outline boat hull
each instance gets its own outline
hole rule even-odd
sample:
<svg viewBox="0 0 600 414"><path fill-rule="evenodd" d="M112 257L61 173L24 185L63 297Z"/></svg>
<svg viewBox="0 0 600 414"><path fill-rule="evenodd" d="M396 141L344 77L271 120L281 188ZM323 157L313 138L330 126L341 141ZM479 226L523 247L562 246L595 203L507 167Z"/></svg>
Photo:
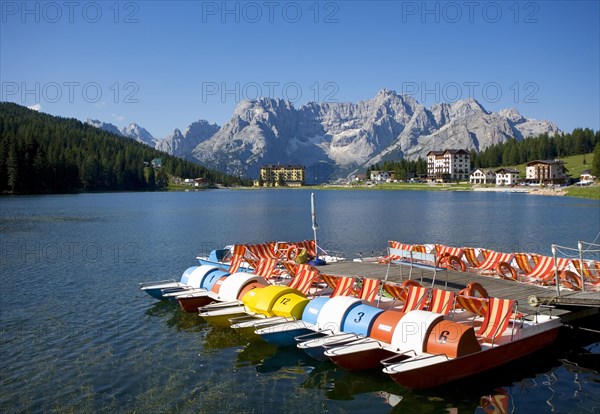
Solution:
<svg viewBox="0 0 600 414"><path fill-rule="evenodd" d="M154 298L159 300L163 300L168 299L164 296L166 293L177 292L185 293L185 290L189 289L189 287L185 285L178 282L164 285L160 285L153 287L146 287L141 289Z"/></svg>
<svg viewBox="0 0 600 414"><path fill-rule="evenodd" d="M297 346L312 358L322 362L328 360L328 356L324 356L328 346L337 346L352 342L359 338L357 334L351 333L344 333L332 336L328 335L322 337L313 339L303 342L299 342Z"/></svg>
<svg viewBox="0 0 600 414"><path fill-rule="evenodd" d="M254 332L261 337L265 341L276 346L281 347L293 346L296 345L296 337L309 334L310 333L315 333L316 329L317 329L315 325L304 320L300 320L274 326L258 329Z"/></svg>
<svg viewBox="0 0 600 414"><path fill-rule="evenodd" d="M261 337L264 341L269 343L278 347L290 347L296 345L295 336L305 335L313 332L315 332L307 328L301 328L291 331L284 331L276 332L269 334L265 335L261 335Z"/></svg>
<svg viewBox="0 0 600 414"><path fill-rule="evenodd" d="M532 336L492 348L443 362L398 373L391 372L387 368L383 371L388 373L395 382L407 388L416 389L430 388L441 385L467 377L478 374L523 357L540 350L550 345L555 341L559 331L559 326Z"/></svg>
<svg viewBox="0 0 600 414"><path fill-rule="evenodd" d="M326 356L335 364L340 367L350 371L359 371L379 368L382 366L380 361L393 356L397 354L382 348L375 348L354 353L348 354L335 355L327 354Z"/></svg>
<svg viewBox="0 0 600 414"><path fill-rule="evenodd" d="M215 301L215 299L208 295L196 295L198 296L182 297L178 297L176 298L179 304L184 311L190 313L197 313L199 308L207 305Z"/></svg>

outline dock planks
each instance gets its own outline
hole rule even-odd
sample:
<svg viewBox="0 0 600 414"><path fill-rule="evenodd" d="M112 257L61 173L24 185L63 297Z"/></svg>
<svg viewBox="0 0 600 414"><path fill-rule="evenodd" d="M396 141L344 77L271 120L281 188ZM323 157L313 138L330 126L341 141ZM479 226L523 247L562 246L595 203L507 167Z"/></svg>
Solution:
<svg viewBox="0 0 600 414"><path fill-rule="evenodd" d="M450 270L436 273L435 287L444 288L447 273L448 290L457 291L463 288L470 282L478 282L487 290L489 295L494 297L514 299L518 301L519 309L527 313L532 313L539 311L537 307L529 305L528 300L530 296L535 296L546 300L557 296L556 288L535 286L506 280L491 276L484 276L473 273ZM338 261L318 268L320 272L330 274L346 276L374 278L384 280L387 270L387 265L369 262ZM600 292L578 292L562 290L559 301L552 304L564 304L581 305L584 301L586 306L600 308ZM408 279L408 267L391 264L387 281L398 282ZM425 286L431 286L433 275L433 271L414 269L412 279L421 282ZM556 315L565 315L571 311L558 308L551 311Z"/></svg>

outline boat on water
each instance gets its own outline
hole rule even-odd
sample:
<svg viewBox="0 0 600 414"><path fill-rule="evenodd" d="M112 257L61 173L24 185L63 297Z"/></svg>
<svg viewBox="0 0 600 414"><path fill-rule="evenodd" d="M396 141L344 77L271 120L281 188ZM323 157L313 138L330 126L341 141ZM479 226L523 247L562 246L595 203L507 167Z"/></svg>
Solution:
<svg viewBox="0 0 600 414"><path fill-rule="evenodd" d="M265 340L279 346L295 345L298 341L298 346L314 358L323 360L322 354L325 344L341 343L345 341L355 339L368 334L374 318L384 310L368 305L362 298L355 296L318 296L308 299L305 293L288 286L270 285L247 293L241 300L242 304L229 306L219 304L209 305L200 309L200 316L210 322L225 318L231 323L231 327L239 332L246 332L259 335ZM328 337L321 341L320 337Z"/></svg>
<svg viewBox="0 0 600 414"><path fill-rule="evenodd" d="M208 320L212 319L221 325L220 320L229 318L233 315L245 313L245 308L242 301L246 294L257 288L262 288L270 285L268 281L262 277L251 273L242 272L238 272L224 278L219 285L215 284L214 289L204 294L213 300L212 302L204 306L195 309L195 312L200 311L200 315Z"/></svg>
<svg viewBox="0 0 600 414"><path fill-rule="evenodd" d="M240 329L248 328L257 329L253 326L267 326L299 319L309 301L303 293L294 288L282 285L262 285L249 290L243 289L237 293L238 300L218 302L199 308L199 316L212 324L218 325L231 326L231 324L253 322L252 326L239 326ZM227 299L231 296L225 295L222 299Z"/></svg>
<svg viewBox="0 0 600 414"><path fill-rule="evenodd" d="M218 278L228 273L222 271L217 266L207 265L200 266L192 266L185 270L182 275L179 282L175 281L174 279L140 283L140 289L156 299L166 299L180 293L191 292L194 290L207 290L206 286L210 285Z"/></svg>
<svg viewBox="0 0 600 414"><path fill-rule="evenodd" d="M481 329L476 334L474 325L462 324L444 319L434 326L430 333L424 337L422 348L411 350L382 361L384 367L383 372L390 375L393 380L404 387L415 389L430 388L478 374L528 355L552 344L557 337L561 323L559 318L548 315L536 315L529 319L521 318L510 322L511 328L497 335L493 331L501 332L503 323L501 318L493 319L490 315L487 331L491 325L491 336L480 335ZM490 307L500 306L505 307L514 301L491 298ZM498 301L503 301L502 305L497 305Z"/></svg>
<svg viewBox="0 0 600 414"><path fill-rule="evenodd" d="M197 256L196 258L201 266L202 265L217 266L231 273L244 272L252 272L253 270L247 260L245 260L248 252L247 246L243 244L237 244L233 245L228 245L220 249L215 249L211 251L207 257L203 256Z"/></svg>
<svg viewBox="0 0 600 414"><path fill-rule="evenodd" d="M384 308L365 305L357 319L344 322L345 329L360 333L355 339L345 341L341 344L328 340L323 344L322 359L328 358L341 367L351 370L360 370L376 368L380 366L380 360L394 355L395 351L401 343L404 333L404 322L410 328L412 322L410 317L403 319L410 311L427 308L444 311L448 309L448 303L453 297L453 293L435 289L429 289L421 286L417 283L408 283L403 285L383 286L384 290L391 292L398 298L403 298L401 302L396 306L385 305ZM362 322L363 318L369 323L365 326L353 326L353 322ZM439 300L441 292L446 299ZM306 345L299 344L300 349Z"/></svg>
<svg viewBox="0 0 600 414"><path fill-rule="evenodd" d="M358 298L349 296L338 296L333 298L327 297L318 297L309 302L304 309L300 320L296 320L268 327L261 327L254 332L264 340L278 346L289 346L296 345L297 341L296 338L304 335L311 334L319 336L334 335L342 331L344 320L350 317L352 310L362 304L362 300ZM352 316L356 319L358 315Z"/></svg>
<svg viewBox="0 0 600 414"><path fill-rule="evenodd" d="M183 310L190 313L198 312L198 308L220 301L231 301L236 300L239 296L252 289L257 287L266 285L267 281L250 273L242 272L235 273L236 276L230 279L232 275L227 272L222 270L218 270L210 273L204 280L200 288L187 290L180 292L165 293L164 297L177 301ZM221 293L221 289L225 283L225 289ZM229 279L227 283L224 282Z"/></svg>
<svg viewBox="0 0 600 414"><path fill-rule="evenodd" d="M362 278L362 287L358 290L352 288L356 279L348 277L337 277L321 274L320 277L329 279L334 278L328 283L336 283L332 290L322 289L305 307L300 320L289 321L285 323L266 327L260 326L254 332L266 341L278 346L290 346L296 344L317 359L322 359L325 344L338 344L344 341L352 340L368 334L371 328L374 318L392 303L393 299L383 300L378 292L381 285L378 280ZM234 328L247 328L252 327L252 321L233 325ZM372 306L377 298L377 306ZM321 336L329 337L321 341ZM405 289L403 285L398 289Z"/></svg>
<svg viewBox="0 0 600 414"><path fill-rule="evenodd" d="M561 323L558 317L540 314L524 315L518 311L516 300L475 296L477 290L471 287L459 292L454 292L408 284L403 306L382 309L356 296L342 295L333 297L319 296L311 300L303 293L289 286L271 284L260 276L244 272L230 274L207 265L186 270L187 282L203 287L168 293L162 288L162 298L193 296L205 296L216 303L201 308L200 315L210 321L248 331L277 346L295 345L312 357L322 361L328 359L346 370L382 369L396 382L408 388L426 388L440 385L483 372L548 346L556 339ZM440 301L436 297L447 298Z"/></svg>
<svg viewBox="0 0 600 414"><path fill-rule="evenodd" d="M292 345L295 341L298 347L314 358L322 361L328 359L342 368L353 371L380 368L400 384L409 388L425 388L432 387L480 373L547 347L555 340L562 325L558 317L544 314L524 315L520 313L515 300L487 297L469 296L470 290L455 298L457 304L452 311L444 314L418 308L405 312L393 309L383 310L364 303L356 298L343 296L332 298L319 297L306 304L301 319L259 327L254 332L266 341L279 346Z"/></svg>
<svg viewBox="0 0 600 414"><path fill-rule="evenodd" d="M321 330L321 325L317 325L318 330L317 332L295 337L297 343L297 347L305 352L311 357L320 361L325 361L329 359L325 356L326 350L330 347L343 345L356 340L366 337L370 334L376 318L385 311L360 301L348 309L342 317L339 325L337 325L338 320L332 320L328 315L324 315L319 322L327 328ZM336 329L331 329L332 325Z"/></svg>
<svg viewBox="0 0 600 414"><path fill-rule="evenodd" d="M317 297L310 301L305 307L300 319L285 322L281 324L268 326L269 327L257 326L253 332L261 337L264 341L280 347L295 345L296 343L295 337L311 333L315 331L315 327L317 322L317 318L324 306L329 301L330 297Z"/></svg>
<svg viewBox="0 0 600 414"><path fill-rule="evenodd" d="M451 268L461 272L470 271L485 275L502 270L518 272L513 266L519 266L521 278L534 276L548 284L553 276L558 290L560 275L569 264L567 259L540 256L434 245L409 245L391 241L386 256L376 260L388 266L384 281L322 274L314 266L322 264L317 254L315 214L312 199L314 239L295 243L279 242L234 245L213 251L201 265L186 269L179 282L173 280L144 283L139 286L155 298L177 300L184 310L196 312L210 323L231 326L238 331L255 335L276 346L295 346L317 360L328 360L345 369L354 371L379 368L402 386L415 389L434 387L484 372L546 347L556 340L561 323L559 318L550 314L525 315L519 312L515 300L489 296L479 283L471 283L463 290L456 292L435 287L435 272ZM391 264L410 267L409 279L401 285L387 282ZM431 288L421 286L411 278L413 267L434 271ZM296 258L305 254L312 257L313 263L298 263ZM594 274L587 278L596 283ZM579 270L573 263L573 274ZM281 281L281 270L287 272ZM581 282L580 289L587 287Z"/></svg>
<svg viewBox="0 0 600 414"><path fill-rule="evenodd" d="M400 352L407 351L415 347L415 343L418 339L415 335L429 328L443 318L443 315L431 312L425 313L420 310L405 312L394 310L389 310L378 315L368 336L337 346L329 347L324 351L324 356L340 367L352 371L356 371L380 368L382 360L395 356Z"/></svg>
<svg viewBox="0 0 600 414"><path fill-rule="evenodd" d="M197 255L196 259L200 265L206 265L217 266L231 272L252 272L255 270L252 264L253 261L263 258L270 258L275 259L281 262L295 262L299 255L306 255L307 259L306 262L313 266L320 266L340 261L345 259L342 254L324 250L311 239L294 242L284 241L277 241L254 244L240 244L223 246L223 248L211 250L208 255Z"/></svg>
<svg viewBox="0 0 600 414"><path fill-rule="evenodd" d="M380 367L397 382L409 388L424 388L436 386L482 372L546 347L556 339L561 323L558 317L540 314L524 315L518 312L516 300L470 296L471 290L456 296L453 311L443 314L424 309L418 309L407 312L385 311L378 316L368 337L327 348L324 355L337 365L348 370L362 370Z"/></svg>
<svg viewBox="0 0 600 414"><path fill-rule="evenodd" d="M196 258L201 265L213 265L222 267L233 273L239 271L253 272L252 262L262 259L271 259L283 262L307 263L312 266L321 266L345 259L339 253L327 252L317 244L317 233L318 225L316 221L316 214L314 193L311 193L311 214L313 238L296 242L282 241L274 241L256 244L232 244L220 249L213 249L207 257L198 255Z"/></svg>

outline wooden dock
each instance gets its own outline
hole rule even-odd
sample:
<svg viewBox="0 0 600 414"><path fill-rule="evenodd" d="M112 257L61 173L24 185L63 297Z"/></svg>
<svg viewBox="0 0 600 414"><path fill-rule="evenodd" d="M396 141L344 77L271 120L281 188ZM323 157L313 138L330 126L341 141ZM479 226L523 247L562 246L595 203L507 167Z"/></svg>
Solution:
<svg viewBox="0 0 600 414"><path fill-rule="evenodd" d="M473 273L449 270L436 273L435 287L444 288L447 280L447 290L457 291L463 288L470 282L479 282L491 296L518 300L518 307L525 313L535 313L539 308L529 303L532 297L538 298L539 304L553 306L552 314L559 315L565 320L570 320L600 312L600 292L577 292L563 289L559 298L555 287L540 287L506 280L491 276L484 276ZM319 272L336 275L384 279L388 269L387 265L371 262L338 261L319 268ZM409 267L392 264L389 268L388 281L399 283L409 278ZM431 286L433 278L433 271L414 268L411 278L419 282L424 286Z"/></svg>

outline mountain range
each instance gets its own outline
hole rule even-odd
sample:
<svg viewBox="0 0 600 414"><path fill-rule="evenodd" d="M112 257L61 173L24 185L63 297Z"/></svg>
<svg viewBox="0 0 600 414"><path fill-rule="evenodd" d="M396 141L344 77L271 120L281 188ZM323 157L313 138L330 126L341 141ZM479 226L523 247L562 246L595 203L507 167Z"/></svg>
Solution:
<svg viewBox="0 0 600 414"><path fill-rule="evenodd" d="M405 158L412 159L425 156L429 151L450 148L482 150L493 144L512 138L520 139L545 133L552 135L561 132L553 122L525 118L515 109L504 109L497 112L490 112L474 99L459 100L453 103L439 103L427 108L418 102L410 95L400 95L384 88L373 99L350 103L308 103L296 109L288 100L269 98L241 101L230 119L223 127L201 119L193 123L182 132L178 129L163 139L157 139L142 127L132 124L120 130L114 125L92 120L86 121L95 126L136 140L173 155L197 161L208 167L230 174L256 178L261 164L302 164L307 168L307 182L319 182L361 171L379 161Z"/></svg>

